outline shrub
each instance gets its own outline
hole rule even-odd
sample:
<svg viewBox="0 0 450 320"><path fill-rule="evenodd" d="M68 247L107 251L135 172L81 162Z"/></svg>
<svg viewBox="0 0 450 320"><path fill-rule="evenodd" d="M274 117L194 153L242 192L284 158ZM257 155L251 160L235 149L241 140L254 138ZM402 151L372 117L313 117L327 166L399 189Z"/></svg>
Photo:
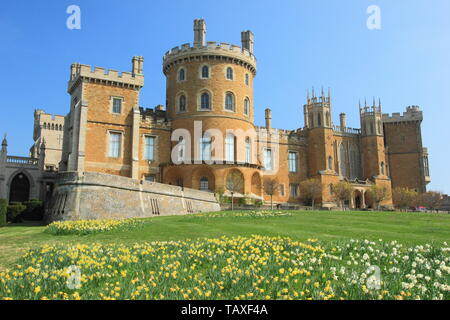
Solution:
<svg viewBox="0 0 450 320"><path fill-rule="evenodd" d="M0 227L6 225L6 221L7 211L8 203L6 199L0 199Z"/></svg>
<svg viewBox="0 0 450 320"><path fill-rule="evenodd" d="M26 210L23 212L22 217L24 220L39 221L43 219L44 211L44 209L43 202L39 200L34 199L23 203L26 206Z"/></svg>
<svg viewBox="0 0 450 320"><path fill-rule="evenodd" d="M26 210L26 206L21 203L17 202L12 202L8 205L7 210L7 220L11 222L22 222L21 214Z"/></svg>
<svg viewBox="0 0 450 320"><path fill-rule="evenodd" d="M255 201L255 206L257 207L261 207L263 205L263 201L259 200Z"/></svg>

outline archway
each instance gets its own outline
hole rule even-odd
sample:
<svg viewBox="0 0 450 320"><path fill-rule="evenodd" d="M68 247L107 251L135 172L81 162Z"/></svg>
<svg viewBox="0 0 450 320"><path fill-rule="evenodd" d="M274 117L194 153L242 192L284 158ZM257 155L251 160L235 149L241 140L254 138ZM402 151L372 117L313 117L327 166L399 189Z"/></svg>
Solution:
<svg viewBox="0 0 450 320"><path fill-rule="evenodd" d="M357 190L355 190L354 195L354 203L355 209L359 209L363 208L363 200L361 191Z"/></svg>
<svg viewBox="0 0 450 320"><path fill-rule="evenodd" d="M30 196L30 188L31 186L30 181L27 176L23 173L18 173L12 180L10 185L10 189L9 202L24 202L29 200Z"/></svg>
<svg viewBox="0 0 450 320"><path fill-rule="evenodd" d="M192 176L192 188L197 189L205 191L215 191L216 188L215 183L215 178L214 174L211 169L205 166L197 168L193 173Z"/></svg>

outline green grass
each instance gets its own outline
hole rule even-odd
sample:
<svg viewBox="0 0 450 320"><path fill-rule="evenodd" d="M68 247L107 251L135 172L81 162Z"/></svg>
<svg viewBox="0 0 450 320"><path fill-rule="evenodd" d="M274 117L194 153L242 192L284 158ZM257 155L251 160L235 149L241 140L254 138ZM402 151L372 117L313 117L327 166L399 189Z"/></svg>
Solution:
<svg viewBox="0 0 450 320"><path fill-rule="evenodd" d="M44 226L26 224L16 224L0 228L0 270L10 266L21 256L22 250L45 244L86 243L106 243L129 244L142 241L167 240L181 240L207 237L210 238L224 236L249 236L255 234L267 236L283 236L298 240L305 240L309 238L316 238L322 241L329 241L350 239L387 240L396 240L401 243L411 245L435 242L439 244L450 239L450 215L442 214L379 212L337 212L315 211L292 212L292 216L259 218L255 217L211 217L171 216L148 218L141 228L124 231L112 231L104 233L81 236L74 235L56 236L44 232Z"/></svg>

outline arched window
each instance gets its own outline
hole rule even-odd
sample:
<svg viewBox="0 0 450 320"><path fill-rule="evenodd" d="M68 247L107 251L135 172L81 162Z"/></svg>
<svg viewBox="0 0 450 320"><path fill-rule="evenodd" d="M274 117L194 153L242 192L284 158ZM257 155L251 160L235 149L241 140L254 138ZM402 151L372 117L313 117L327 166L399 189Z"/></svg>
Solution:
<svg viewBox="0 0 450 320"><path fill-rule="evenodd" d="M247 137L245 141L245 149L246 159L246 163L251 163L251 142L249 137Z"/></svg>
<svg viewBox="0 0 450 320"><path fill-rule="evenodd" d="M185 95L181 95L179 98L179 111L181 112L185 112L186 110L186 99Z"/></svg>
<svg viewBox="0 0 450 320"><path fill-rule="evenodd" d="M184 81L185 79L185 69L183 68L179 70L179 78L178 76L179 81Z"/></svg>
<svg viewBox="0 0 450 320"><path fill-rule="evenodd" d="M385 166L384 162L381 162L380 167L381 175L385 175Z"/></svg>
<svg viewBox="0 0 450 320"><path fill-rule="evenodd" d="M205 191L209 190L209 181L207 177L202 177L200 180L200 190L204 190Z"/></svg>
<svg viewBox="0 0 450 320"><path fill-rule="evenodd" d="M205 65L205 66L202 67L202 78L209 78L209 67Z"/></svg>
<svg viewBox="0 0 450 320"><path fill-rule="evenodd" d="M227 110L234 111L234 96L231 92L227 92L226 94L225 101L225 109Z"/></svg>
<svg viewBox="0 0 450 320"><path fill-rule="evenodd" d="M210 104L210 97L209 93L205 92L201 94L201 109L211 109Z"/></svg>
<svg viewBox="0 0 450 320"><path fill-rule="evenodd" d="M55 127L53 123L51 125L51 130L55 130Z"/></svg>
<svg viewBox="0 0 450 320"><path fill-rule="evenodd" d="M369 134L371 134L371 136L374 132L374 129L372 121L370 124L370 130Z"/></svg>
<svg viewBox="0 0 450 320"><path fill-rule="evenodd" d="M182 162L185 161L185 141L183 137L181 137L179 138L178 149L178 162Z"/></svg>
<svg viewBox="0 0 450 320"><path fill-rule="evenodd" d="M328 126L329 128L330 124L330 115L328 111L326 113L326 126Z"/></svg>
<svg viewBox="0 0 450 320"><path fill-rule="evenodd" d="M228 67L226 71L226 78L229 80L233 80L233 69L230 67Z"/></svg>
<svg viewBox="0 0 450 320"><path fill-rule="evenodd" d="M47 129L47 125L44 121L43 128L43 129Z"/></svg>
<svg viewBox="0 0 450 320"><path fill-rule="evenodd" d="M330 155L328 158L328 168L329 170L333 170L332 158Z"/></svg>
<svg viewBox="0 0 450 320"><path fill-rule="evenodd" d="M248 87L249 83L249 75L247 72L245 75L245 83Z"/></svg>
<svg viewBox="0 0 450 320"><path fill-rule="evenodd" d="M340 175L344 177L348 177L347 166L347 162L348 162L346 149L343 143L340 146L339 158L340 170Z"/></svg>
<svg viewBox="0 0 450 320"><path fill-rule="evenodd" d="M227 162L234 162L235 158L235 137L233 134L229 133L226 135L225 146L225 157Z"/></svg>
<svg viewBox="0 0 450 320"><path fill-rule="evenodd" d="M244 100L244 114L247 115L249 114L249 104L250 106L249 100L250 99L246 98Z"/></svg>
<svg viewBox="0 0 450 320"><path fill-rule="evenodd" d="M320 128L321 125L321 115L320 111L317 115L317 123Z"/></svg>

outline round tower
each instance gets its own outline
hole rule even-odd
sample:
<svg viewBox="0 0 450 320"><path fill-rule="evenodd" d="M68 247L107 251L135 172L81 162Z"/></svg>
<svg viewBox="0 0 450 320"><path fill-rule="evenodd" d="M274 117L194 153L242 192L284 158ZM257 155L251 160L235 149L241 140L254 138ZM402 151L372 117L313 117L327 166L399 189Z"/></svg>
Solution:
<svg viewBox="0 0 450 320"><path fill-rule="evenodd" d="M254 131L253 81L256 74L256 59L253 53L254 38L251 31L245 31L241 33L242 46L212 41L206 41L206 25L203 19L194 20L194 45L185 44L170 50L163 56L163 71L166 77L166 96L167 114L174 131L180 129L189 132L191 139L185 144L186 149L180 156L182 163L197 165L209 161L215 164L222 162L229 165L249 162L248 154L245 150L247 136L240 137L228 134L230 130ZM178 144L178 140L171 143L173 148ZM250 163L256 163L256 157L250 159ZM217 150L219 145L223 146L221 150ZM197 187L193 182L192 187ZM188 182L184 186L190 186ZM214 170L219 168L208 168Z"/></svg>

